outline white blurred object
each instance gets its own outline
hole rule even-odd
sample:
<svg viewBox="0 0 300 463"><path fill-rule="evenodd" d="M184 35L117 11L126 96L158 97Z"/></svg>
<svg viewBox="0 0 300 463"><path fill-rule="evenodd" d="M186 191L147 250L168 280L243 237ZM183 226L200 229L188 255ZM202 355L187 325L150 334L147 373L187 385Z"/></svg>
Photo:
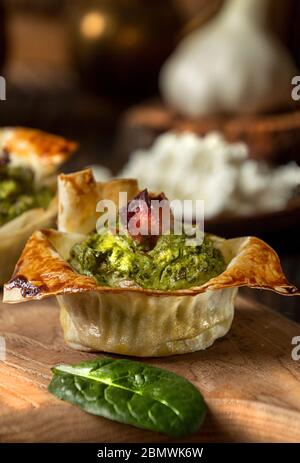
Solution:
<svg viewBox="0 0 300 463"><path fill-rule="evenodd" d="M203 138L191 133L177 134L170 132L159 136L150 150L138 150L132 154L128 163L119 175L120 177L138 178L141 188L147 188L155 192L163 191L170 200L175 199L183 200L187 199L198 200L204 200L205 218L212 218L224 212L228 212L240 215L246 215L258 212L280 210L284 208L291 197L295 188L300 184L300 168L294 163L276 168L272 168L261 162L257 162L248 158L248 150L246 145L242 143L229 144L220 133L210 133Z"/></svg>
<svg viewBox="0 0 300 463"><path fill-rule="evenodd" d="M278 109L291 105L291 78L297 74L297 70L288 52L275 36L265 29L270 4L270 0L227 0L221 12L205 26L194 32L180 43L178 47L165 64L160 74L160 83L162 94L166 102L185 115L195 117L203 115L221 113L253 113Z"/></svg>
<svg viewBox="0 0 300 463"><path fill-rule="evenodd" d="M109 169L103 166L99 165L92 165L91 167L93 171L94 176L97 182L105 182L109 181L112 177L111 173Z"/></svg>

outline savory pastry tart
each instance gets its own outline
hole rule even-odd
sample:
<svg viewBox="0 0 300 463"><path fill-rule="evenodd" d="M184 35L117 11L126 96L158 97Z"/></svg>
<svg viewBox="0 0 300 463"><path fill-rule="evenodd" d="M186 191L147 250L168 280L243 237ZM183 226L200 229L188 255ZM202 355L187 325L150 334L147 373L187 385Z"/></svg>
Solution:
<svg viewBox="0 0 300 463"><path fill-rule="evenodd" d="M15 265L27 240L36 229L53 225L57 214L57 200L55 196L56 185L55 174L58 168L71 154L76 149L76 144L61 137L48 134L34 129L18 128L1 128L0 133L0 282L1 286L11 275Z"/></svg>
<svg viewBox="0 0 300 463"><path fill-rule="evenodd" d="M299 294L298 290L286 280L281 268L278 256L265 242L253 237L247 237L227 240L213 236L206 235L201 245L187 246L182 236L159 233L155 236L138 236L114 234L108 229L95 233L97 217L96 205L100 199L110 199L117 203L119 192L126 192L129 200L142 197L148 201L147 191L140 193L136 180L117 180L107 183L96 183L90 170L67 175L60 175L58 184L59 198L58 231L45 229L35 232L26 245L12 278L4 287L4 302L13 303L52 296L57 296L61 311L61 321L66 341L73 348L91 351L103 351L136 356L160 356L184 353L207 348L218 338L226 334L230 328L234 312L234 302L238 287L243 286L273 290L283 295ZM125 223L128 218L128 212L126 208Z"/></svg>

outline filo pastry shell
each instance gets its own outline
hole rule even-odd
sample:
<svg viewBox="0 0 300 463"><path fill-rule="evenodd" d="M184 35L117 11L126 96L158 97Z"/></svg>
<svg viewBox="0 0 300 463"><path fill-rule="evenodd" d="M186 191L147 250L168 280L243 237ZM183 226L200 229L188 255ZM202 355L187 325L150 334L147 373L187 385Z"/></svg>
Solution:
<svg viewBox="0 0 300 463"><path fill-rule="evenodd" d="M54 176L58 168L72 153L76 147L75 143L67 140L62 137L53 135L37 130L18 127L14 128L0 128L0 159L5 159L13 166L17 166L28 167L33 171L35 180L38 184L44 184L56 189L56 180ZM54 226L57 214L57 198L54 198L47 209L39 208L32 209L27 211L0 227L0 285L2 285L9 279L12 274L17 261L27 240L32 234L36 230L40 228Z"/></svg>
<svg viewBox="0 0 300 463"><path fill-rule="evenodd" d="M223 273L200 286L182 290L170 291L148 290L129 284L119 287L99 287L94 279L75 272L67 262L72 246L86 238L86 234L95 228L96 212L96 202L102 198L116 198L119 191L128 191L130 200L139 189L135 180L114 181L106 184L96 184L91 171L87 170L75 174L59 176L59 221L60 231L42 230L35 232L28 242L16 267L13 277L4 287L4 302L13 303L52 296L57 296L61 311L61 321L66 342L73 348L90 351L101 351L138 356L161 356L185 353L207 348L218 338L226 334L230 328L234 313L234 301L238 287L243 286L273 290L283 295L299 294L297 289L287 281L282 271L278 256L266 243L254 237L249 237L226 240L215 237L211 237L224 256L227 266Z"/></svg>

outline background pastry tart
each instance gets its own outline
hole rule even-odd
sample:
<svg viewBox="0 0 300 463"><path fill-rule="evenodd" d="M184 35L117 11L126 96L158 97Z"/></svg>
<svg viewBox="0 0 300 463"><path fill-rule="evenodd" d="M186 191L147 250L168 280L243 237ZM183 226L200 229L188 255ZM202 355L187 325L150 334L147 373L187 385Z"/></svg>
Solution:
<svg viewBox="0 0 300 463"><path fill-rule="evenodd" d="M26 242L33 232L42 227L54 226L57 213L56 183L55 175L59 166L69 157L76 148L76 144L61 137L48 134L38 130L23 128L1 128L0 133L0 285L4 284L11 275L18 259Z"/></svg>
<svg viewBox="0 0 300 463"><path fill-rule="evenodd" d="M56 296L61 309L61 321L66 342L73 348L90 351L101 351L138 356L163 356L191 352L209 347L218 338L225 335L230 328L234 313L234 301L239 287L244 286L273 290L283 295L299 294L298 290L286 280L281 268L278 256L266 243L254 237L248 237L227 240L211 236L214 247L222 254L224 261L223 271L202 284L173 290L147 288L125 282L113 286L101 283L91 275L78 273L69 263L75 245L85 242L89 233L93 232L97 220L96 205L100 199L113 199L116 203L120 191L127 193L129 199L135 197L139 190L136 180L117 180L107 183L96 183L90 169L70 175L60 175L58 183L59 198L58 231L45 229L35 232L26 245L11 280L4 286L4 302L13 303L52 296Z"/></svg>

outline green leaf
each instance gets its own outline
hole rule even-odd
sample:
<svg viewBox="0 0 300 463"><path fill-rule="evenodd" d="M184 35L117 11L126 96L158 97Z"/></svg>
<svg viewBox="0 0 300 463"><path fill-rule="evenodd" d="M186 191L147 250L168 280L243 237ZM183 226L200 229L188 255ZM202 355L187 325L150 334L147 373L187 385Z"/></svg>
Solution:
<svg viewBox="0 0 300 463"><path fill-rule="evenodd" d="M48 389L53 394L59 398L78 406L87 412L141 428L159 432L175 437L181 437L194 432L198 430L205 416L205 406L203 398L199 391L187 380L171 372L145 364L145 363L123 359L103 358L85 362L75 365L60 365L53 368L53 377Z"/></svg>

